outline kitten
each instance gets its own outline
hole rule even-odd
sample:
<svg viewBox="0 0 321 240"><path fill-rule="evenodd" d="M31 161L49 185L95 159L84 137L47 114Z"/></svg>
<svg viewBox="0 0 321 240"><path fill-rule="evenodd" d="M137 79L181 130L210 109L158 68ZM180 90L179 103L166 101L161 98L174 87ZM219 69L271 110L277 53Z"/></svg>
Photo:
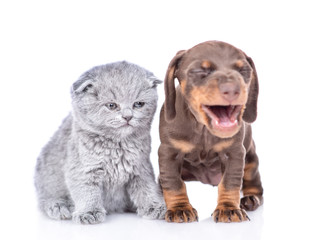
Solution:
<svg viewBox="0 0 321 240"><path fill-rule="evenodd" d="M161 81L157 80L153 74L142 68L124 61L95 67L83 74L73 85L71 90L72 100L72 111L63 122L59 129L42 151L37 161L35 177L35 182L40 208L52 219L72 219L78 223L92 224L104 221L106 214L113 212L137 211L138 215L154 219L164 218L165 211L165 204L159 187L156 183L151 163L149 159L151 148L150 128L157 104L157 91L156 87Z"/></svg>

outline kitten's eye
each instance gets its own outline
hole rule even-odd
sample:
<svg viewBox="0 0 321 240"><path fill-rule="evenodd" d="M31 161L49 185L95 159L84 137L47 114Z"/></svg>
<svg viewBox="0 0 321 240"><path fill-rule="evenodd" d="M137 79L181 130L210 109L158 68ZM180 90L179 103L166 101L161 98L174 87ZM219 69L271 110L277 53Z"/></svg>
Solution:
<svg viewBox="0 0 321 240"><path fill-rule="evenodd" d="M110 102L112 103L107 103L106 105L108 109L113 110L115 110L117 108L117 104L115 103L114 103Z"/></svg>
<svg viewBox="0 0 321 240"><path fill-rule="evenodd" d="M143 107L145 103L143 102L135 102L133 106L135 108L142 108Z"/></svg>

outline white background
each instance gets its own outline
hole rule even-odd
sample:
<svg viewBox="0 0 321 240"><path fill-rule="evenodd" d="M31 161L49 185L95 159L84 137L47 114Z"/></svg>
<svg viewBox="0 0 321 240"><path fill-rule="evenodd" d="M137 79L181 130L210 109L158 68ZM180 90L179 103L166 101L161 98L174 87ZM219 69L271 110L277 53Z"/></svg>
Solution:
<svg viewBox="0 0 321 240"><path fill-rule="evenodd" d="M320 239L320 144L321 46L321 15L319 1L201 1L93 1L12 1L0 2L0 147L1 155L0 182L1 200L0 239L208 239L293 239ZM69 90L72 83L85 71L94 66L120 60L128 60L148 69L163 80L169 62L178 50L186 49L206 40L220 40L228 42L245 51L255 61L260 83L259 110L258 120L252 125L260 161L260 168L265 194L264 206L249 214L251 222L227 224L215 224L209 216L216 207L217 189L197 182L186 184L191 203L198 210L200 218L199 223L183 224L170 224L165 222L142 219L133 214L114 214L107 217L104 223L92 226L82 226L69 221L50 221L38 211L33 183L33 175L36 159L42 147L49 139L71 108ZM152 132L153 141L151 158L156 175L158 175L157 151L159 144L157 111ZM163 84L159 88L159 109L164 99Z"/></svg>

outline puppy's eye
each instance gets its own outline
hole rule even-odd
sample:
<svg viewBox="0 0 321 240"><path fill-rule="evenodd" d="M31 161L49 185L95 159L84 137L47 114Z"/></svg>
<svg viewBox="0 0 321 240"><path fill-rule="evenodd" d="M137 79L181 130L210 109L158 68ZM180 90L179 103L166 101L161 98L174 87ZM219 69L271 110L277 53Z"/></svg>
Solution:
<svg viewBox="0 0 321 240"><path fill-rule="evenodd" d="M196 69L191 69L188 74L190 76L194 77L196 76L202 79L206 77L215 70L211 68L194 68Z"/></svg>
<svg viewBox="0 0 321 240"><path fill-rule="evenodd" d="M250 79L252 71L251 71L250 67L246 66L242 67L238 69L239 72L245 79L246 80Z"/></svg>
<svg viewBox="0 0 321 240"><path fill-rule="evenodd" d="M133 105L134 108L141 108L146 104L143 102L135 102Z"/></svg>
<svg viewBox="0 0 321 240"><path fill-rule="evenodd" d="M113 110L114 110L118 107L116 103L110 102L111 103L107 103L106 106L108 109Z"/></svg>

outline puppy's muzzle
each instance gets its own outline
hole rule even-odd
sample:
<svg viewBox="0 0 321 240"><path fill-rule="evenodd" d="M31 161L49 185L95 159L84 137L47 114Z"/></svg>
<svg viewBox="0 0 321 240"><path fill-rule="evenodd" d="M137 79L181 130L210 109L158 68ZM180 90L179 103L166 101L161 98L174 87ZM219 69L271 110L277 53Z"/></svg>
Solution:
<svg viewBox="0 0 321 240"><path fill-rule="evenodd" d="M230 103L237 99L239 97L241 86L240 88L240 83L234 80L230 79L223 80L221 79L218 84L218 88L223 99L224 99Z"/></svg>

